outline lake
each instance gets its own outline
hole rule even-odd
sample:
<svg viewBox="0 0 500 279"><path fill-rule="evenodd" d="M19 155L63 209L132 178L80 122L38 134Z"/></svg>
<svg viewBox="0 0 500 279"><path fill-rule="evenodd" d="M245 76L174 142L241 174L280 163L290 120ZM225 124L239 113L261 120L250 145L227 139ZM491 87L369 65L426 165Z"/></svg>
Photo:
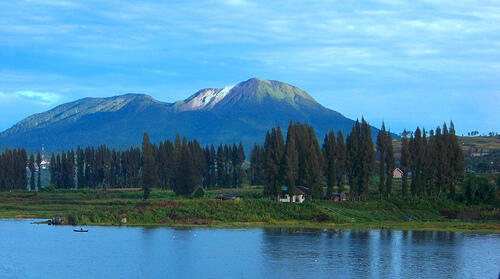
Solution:
<svg viewBox="0 0 500 279"><path fill-rule="evenodd" d="M76 233L72 231L76 227L39 225L30 224L35 220L0 219L0 278L493 278L497 279L500 271L500 234L379 230L337 230L273 228L214 229L208 228L129 227L112 227L96 226L88 227L89 233Z"/></svg>

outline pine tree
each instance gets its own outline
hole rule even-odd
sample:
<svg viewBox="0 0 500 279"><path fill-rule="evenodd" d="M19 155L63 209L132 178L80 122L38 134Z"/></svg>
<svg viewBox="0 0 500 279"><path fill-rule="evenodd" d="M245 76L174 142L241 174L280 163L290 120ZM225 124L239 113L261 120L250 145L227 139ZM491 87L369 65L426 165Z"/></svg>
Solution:
<svg viewBox="0 0 500 279"><path fill-rule="evenodd" d="M333 187L337 184L337 156L336 151L337 147L336 145L335 134L333 130L330 131L325 137L323 145L323 154L324 158L325 166L324 170L327 183L327 194L326 192L327 197L331 197L334 191Z"/></svg>
<svg viewBox="0 0 500 279"><path fill-rule="evenodd" d="M49 166L50 172L50 184L54 186L54 187L58 187L56 185L57 182L56 179L56 171L57 167L55 157L54 153L53 155L52 153Z"/></svg>
<svg viewBox="0 0 500 279"><path fill-rule="evenodd" d="M299 166L298 159L298 154L295 142L295 136L294 127L292 123L290 123L287 133L287 137L283 162L284 176L284 181L288 188L288 193L290 197L290 202L293 202L293 197L295 194L296 185L296 181L298 178L298 170Z"/></svg>
<svg viewBox="0 0 500 279"><path fill-rule="evenodd" d="M271 133L266 135L265 150L265 162L266 176L264 188L264 194L277 200L278 200L281 189L281 181L280 177L281 171L280 166L282 158L284 151L284 143L280 127L276 128L272 128Z"/></svg>
<svg viewBox="0 0 500 279"><path fill-rule="evenodd" d="M338 192L341 193L344 191L344 185L346 168L347 160L347 152L342 131L339 130L337 136L337 143L335 152L337 160L337 164L336 165L337 169L336 174L336 183L338 187Z"/></svg>
<svg viewBox="0 0 500 279"><path fill-rule="evenodd" d="M427 192L429 196L436 196L438 188L437 184L438 182L438 160L439 162L438 155L438 147L437 143L438 141L435 133L432 129L430 132L430 137L428 141L428 145L426 149L426 156L428 157L427 162L427 166L426 171L428 174L427 188Z"/></svg>
<svg viewBox="0 0 500 279"><path fill-rule="evenodd" d="M411 191L413 196L422 196L423 191L424 187L423 183L423 170L425 151L425 146L424 141L422 137L422 133L419 127L417 127L414 138L411 141L410 145L410 149L412 165L412 174Z"/></svg>
<svg viewBox="0 0 500 279"><path fill-rule="evenodd" d="M436 188L435 190L438 197L442 197L441 196L445 190L446 182L446 173L448 161L446 158L447 154L446 155L447 148L444 139L445 138L441 131L441 127L437 127L435 134L435 145L436 159L437 157L436 164Z"/></svg>
<svg viewBox="0 0 500 279"><path fill-rule="evenodd" d="M144 133L143 137L142 146L142 179L143 197L145 200L148 199L151 189L151 187L154 187L156 182L157 176L157 172L153 155L153 148L147 133Z"/></svg>
<svg viewBox="0 0 500 279"><path fill-rule="evenodd" d="M42 170L41 165L41 161L42 161L40 152L38 152L36 158L36 165L38 166L37 183L37 187L38 191L41 191L42 187L41 182L41 174Z"/></svg>
<svg viewBox="0 0 500 279"><path fill-rule="evenodd" d="M222 144L220 144L217 150L216 165L217 163L217 179L216 179L218 188L219 187L224 187L226 186L225 177L226 159L225 150Z"/></svg>
<svg viewBox="0 0 500 279"><path fill-rule="evenodd" d="M187 195L191 193L198 185L195 176L195 168L194 161L192 157L191 151L185 138L183 138L182 144L179 151L178 156L176 159L176 167L175 182L173 186L173 189L176 195Z"/></svg>
<svg viewBox="0 0 500 279"><path fill-rule="evenodd" d="M346 140L347 156L348 161L347 165L347 169L348 177L350 188L350 196L353 200L357 198L360 193L359 190L359 178L361 171L361 151L360 142L359 138L361 133L360 124L357 119L352 129Z"/></svg>
<svg viewBox="0 0 500 279"><path fill-rule="evenodd" d="M392 136L389 130L387 133L386 131L385 141L386 139L385 147L385 151L386 157L385 155L386 173L386 189L385 191L388 199L390 198L392 190L393 178L393 171L395 167L395 163L394 152L392 142Z"/></svg>
<svg viewBox="0 0 500 279"><path fill-rule="evenodd" d="M168 169L167 164L168 160L169 160L167 156L166 143L160 142L158 148L158 173L160 184L161 189L166 189L168 184Z"/></svg>
<svg viewBox="0 0 500 279"><path fill-rule="evenodd" d="M316 135L312 126L307 126L309 142L309 151L306 158L307 166L306 164L309 181L308 180L308 185L310 185L310 189L311 195L313 199L321 199L323 196L322 180L323 158L322 154Z"/></svg>
<svg viewBox="0 0 500 279"><path fill-rule="evenodd" d="M255 144L254 143L254 147L251 149L250 156L250 184L253 185L262 185L264 180L264 158L265 158L264 154L264 150L262 146Z"/></svg>
<svg viewBox="0 0 500 279"><path fill-rule="evenodd" d="M29 158L28 165L30 172L30 189L31 191L35 191L36 188L35 183L35 159L34 154L31 154Z"/></svg>
<svg viewBox="0 0 500 279"><path fill-rule="evenodd" d="M236 159L237 179L237 186L240 187L241 187L243 179L243 173L242 166L245 161L245 153L243 145L241 141L240 140L238 147L236 151Z"/></svg>
<svg viewBox="0 0 500 279"><path fill-rule="evenodd" d="M244 163L245 157L244 149L242 144L241 141L237 147L235 143L230 149L231 156L230 156L232 172L232 186L237 187L241 187L242 179L243 178L242 165Z"/></svg>
<svg viewBox="0 0 500 279"><path fill-rule="evenodd" d="M458 141L458 137L455 134L454 122L450 121L450 126L448 138L448 144L449 148L448 155L450 159L450 169L449 173L450 187L450 197L454 199L455 193L455 188L459 181L463 181L463 174L465 170L465 163L463 151Z"/></svg>
<svg viewBox="0 0 500 279"><path fill-rule="evenodd" d="M402 195L403 197L407 196L408 190L408 172L410 171L411 163L411 158L409 144L408 140L407 135L408 134L406 130L403 131L401 154L401 164L400 169L401 169L403 173L402 178Z"/></svg>
<svg viewBox="0 0 500 279"><path fill-rule="evenodd" d="M382 126L378 134L376 144L377 150L379 157L379 196L381 200L386 188L386 167L385 163L386 159L386 142L387 144L386 136L386 132L385 125L386 124L382 123Z"/></svg>
<svg viewBox="0 0 500 279"><path fill-rule="evenodd" d="M361 129L361 139L362 161L361 159L362 165L362 174L360 177L361 181L360 184L361 188L360 191L362 194L364 200L368 199L367 198L368 192L368 186L369 178L373 173L375 166L375 154L374 147L371 134L371 129L367 122L362 118Z"/></svg>
<svg viewBox="0 0 500 279"><path fill-rule="evenodd" d="M69 189L74 189L75 187L75 153L71 149L66 155L66 166L65 170L66 180L66 187Z"/></svg>
<svg viewBox="0 0 500 279"><path fill-rule="evenodd" d="M84 153L82 149L79 145L77 148L76 155L76 159L77 179L77 184L78 188L84 188L86 184L85 185L84 176L84 161L85 163Z"/></svg>
<svg viewBox="0 0 500 279"><path fill-rule="evenodd" d="M209 179L208 188L215 188L216 184L216 179L217 175L216 170L217 170L216 165L216 155L215 148L213 144L211 144L210 147L209 151L207 153L209 169Z"/></svg>

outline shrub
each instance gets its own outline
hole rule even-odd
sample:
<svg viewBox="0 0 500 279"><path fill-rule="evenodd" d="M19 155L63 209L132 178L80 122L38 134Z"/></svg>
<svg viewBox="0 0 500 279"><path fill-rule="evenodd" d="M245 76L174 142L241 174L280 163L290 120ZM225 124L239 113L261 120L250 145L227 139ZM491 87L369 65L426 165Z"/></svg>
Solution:
<svg viewBox="0 0 500 279"><path fill-rule="evenodd" d="M486 177L474 175L468 175L464 182L465 194L465 198L469 204L490 203L494 202L495 198L495 187L490 183Z"/></svg>
<svg viewBox="0 0 500 279"><path fill-rule="evenodd" d="M193 192L192 194L191 194L193 198L200 198L204 197L205 192L202 187L197 187Z"/></svg>
<svg viewBox="0 0 500 279"><path fill-rule="evenodd" d="M44 186L42 189L43 192L54 192L56 191L56 187L52 184L51 184Z"/></svg>

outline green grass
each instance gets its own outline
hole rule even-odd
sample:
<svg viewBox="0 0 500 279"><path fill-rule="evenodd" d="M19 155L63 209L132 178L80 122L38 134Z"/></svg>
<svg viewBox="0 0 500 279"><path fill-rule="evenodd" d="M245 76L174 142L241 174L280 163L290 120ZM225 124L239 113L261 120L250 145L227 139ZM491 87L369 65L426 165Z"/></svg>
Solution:
<svg viewBox="0 0 500 279"><path fill-rule="evenodd" d="M63 190L48 193L8 192L0 192L0 218L50 218L56 215L65 215L70 223L82 225L120 225L122 217L127 219L126 225L208 226L221 227L273 226L288 227L344 227L376 229L446 230L457 231L500 232L500 213L487 206L468 207L462 204L444 200L415 200L396 198L390 201L371 200L366 202L355 202L309 201L302 204L280 203L262 198L262 189L258 187L248 187L241 189L208 190L203 198L193 199L177 197L170 191L153 190L148 201L141 200L142 192L128 192L120 191L110 192L81 190L77 191ZM245 198L232 201L223 201L211 199L214 194L237 192L243 194ZM439 213L443 210L459 217L464 216L470 219L446 219ZM413 216L413 221L406 221L406 216Z"/></svg>

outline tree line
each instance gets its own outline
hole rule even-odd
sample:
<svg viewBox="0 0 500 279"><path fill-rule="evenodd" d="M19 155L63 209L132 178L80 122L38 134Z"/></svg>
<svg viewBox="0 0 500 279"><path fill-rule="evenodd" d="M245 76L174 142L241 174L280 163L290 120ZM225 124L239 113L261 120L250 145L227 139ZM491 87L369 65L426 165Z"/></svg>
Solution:
<svg viewBox="0 0 500 279"><path fill-rule="evenodd" d="M280 126L268 130L263 146L255 144L251 151L249 176L252 183L264 185L264 194L277 200L285 185L288 193L293 195L297 185L308 186L313 199L328 198L335 194L334 190L341 193L346 191L345 184L349 185L349 197L353 200L366 200L370 194L368 186L370 177L378 176L378 194L380 198L391 198L393 182L393 172L396 166L392 136L383 123L374 145L371 126L363 119L356 122L346 140L340 130L337 134L332 130L326 134L321 147L312 126L301 123L289 123L285 141ZM434 133L433 129L427 133L419 128L408 138L408 134L405 130L402 140L402 149L399 167L403 172L401 192L403 196L411 195L415 197L433 196L440 197L445 194L453 198L457 184L463 179L464 169L464 156L455 133L453 122L450 122L450 129L444 124L442 130L439 126Z"/></svg>
<svg viewBox="0 0 500 279"><path fill-rule="evenodd" d="M28 182L26 164L28 159L26 150L22 148L11 149L6 148L0 155L0 190L5 191L22 189L23 190L27 189L27 184Z"/></svg>
<svg viewBox="0 0 500 279"><path fill-rule="evenodd" d="M154 144L150 142L148 134L146 132L143 137L142 148L134 147L121 151L102 145L96 148L88 147L84 149L77 147L76 151L71 150L52 155L50 161L50 170L51 184L58 188L65 188L69 189L78 188L143 187L147 193L151 187L158 187L162 189L173 189L178 195L186 195L190 193L197 187L209 188L224 187L237 187L241 186L243 175L242 165L245 160L243 144L220 144L217 148L213 145L202 147L197 140L188 141L185 137L176 136L174 141L167 140Z"/></svg>
<svg viewBox="0 0 500 279"><path fill-rule="evenodd" d="M438 196L447 195L452 199L455 195L455 189L458 183L463 180L465 168L464 154L456 135L453 122L450 122L449 130L445 122L442 126L428 132L417 127L414 133L411 133L409 139L406 131L403 133L401 153L401 170L403 171L402 184L402 194L405 196L409 194L420 197L425 196ZM408 185L408 178L411 173L411 184ZM408 186L410 187L410 192L408 192Z"/></svg>
<svg viewBox="0 0 500 279"><path fill-rule="evenodd" d="M50 183L57 188L73 189L77 188L142 187L147 198L151 187L174 190L177 195L189 195L197 187L207 188L240 187L246 174L249 184L264 185L264 194L277 200L285 186L289 194L294 194L297 185L309 187L313 199L329 198L337 193L348 192L351 200L366 200L369 195L369 180L374 176L378 177L377 192L380 198L391 198L393 183L393 171L396 166L392 136L383 123L374 144L371 127L364 119L356 121L350 133L345 139L341 131L327 133L320 145L313 127L307 124L290 122L285 138L279 126L267 131L263 145L255 144L250 153L250 168L244 171L245 152L242 144L226 144L201 146L196 139L188 140L177 135L173 142L167 139L156 144L150 142L148 134L144 133L142 147L132 147L122 151L102 145L97 147L78 148L52 155L50 159ZM453 123L428 131L418 128L410 133L405 131L401 140L401 155L397 166L402 170L401 195L419 197L454 197L456 185L462 181L465 167L464 156L456 135ZM0 155L0 190L27 189L29 184L32 190L41 189L39 165L41 161L40 153L28 156L23 148L4 150ZM347 192L345 185L350 185Z"/></svg>
<svg viewBox="0 0 500 279"><path fill-rule="evenodd" d="M334 193L334 187L337 186L337 192L343 192L346 179L349 181L351 198L365 198L368 191L367 185L368 179L373 171L375 160L375 153L371 136L371 128L363 118L361 122L357 121L345 141L341 130L337 134L332 130L326 135L322 145L320 146L313 127L307 124L291 122L287 130L286 141L284 139L280 127L274 128L267 132L263 147L255 144L250 154L250 174L252 182L261 182L264 186L264 194L277 199L285 185L289 194L293 195L297 185L306 186L310 189L311 196L315 199L320 199L324 197L331 197ZM326 193L322 190L326 184Z"/></svg>

